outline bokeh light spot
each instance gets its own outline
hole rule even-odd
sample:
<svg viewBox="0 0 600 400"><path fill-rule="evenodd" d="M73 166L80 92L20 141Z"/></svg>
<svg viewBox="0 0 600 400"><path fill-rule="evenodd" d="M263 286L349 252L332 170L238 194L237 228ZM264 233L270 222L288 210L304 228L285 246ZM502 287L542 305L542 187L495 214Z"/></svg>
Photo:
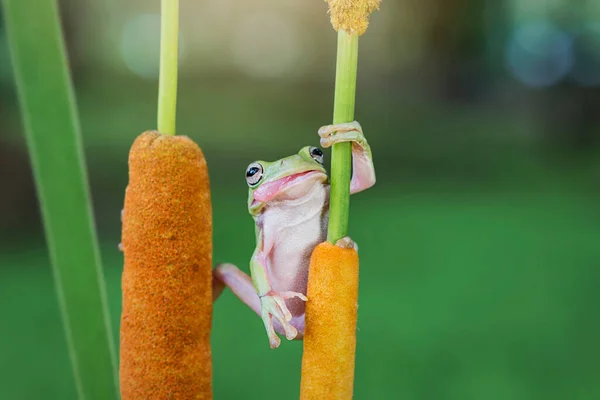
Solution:
<svg viewBox="0 0 600 400"><path fill-rule="evenodd" d="M507 67L516 78L526 85L532 87L547 87L555 84L565 77L573 66L572 39L568 34L549 22L545 21L537 21L524 24L516 28L508 43L506 54L506 61Z"/></svg>

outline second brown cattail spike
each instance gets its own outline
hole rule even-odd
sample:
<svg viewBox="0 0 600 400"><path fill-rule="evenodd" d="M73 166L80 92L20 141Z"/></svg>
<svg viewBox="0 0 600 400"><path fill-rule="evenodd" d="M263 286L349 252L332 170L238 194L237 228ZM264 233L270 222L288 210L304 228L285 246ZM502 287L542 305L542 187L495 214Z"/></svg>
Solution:
<svg viewBox="0 0 600 400"><path fill-rule="evenodd" d="M210 191L206 162L200 148L189 138L182 136L165 136L156 132L145 132L135 140L129 155L129 182L126 192L123 216L122 244L125 260L122 282L123 294L120 347L120 383L122 400L157 399L212 399L212 370L210 340L212 316L212 224Z"/></svg>

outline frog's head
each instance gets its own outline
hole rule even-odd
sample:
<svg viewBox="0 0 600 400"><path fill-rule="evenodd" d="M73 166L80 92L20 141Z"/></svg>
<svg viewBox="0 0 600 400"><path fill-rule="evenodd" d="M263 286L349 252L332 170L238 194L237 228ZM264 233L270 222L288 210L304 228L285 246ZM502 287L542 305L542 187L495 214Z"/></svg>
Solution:
<svg viewBox="0 0 600 400"><path fill-rule="evenodd" d="M249 188L248 208L251 215L256 216L269 201L286 201L298 199L308 194L315 184L325 184L328 179L323 163L323 153L319 148L306 146L296 154L273 162L257 161L250 164L246 171L246 178Z"/></svg>

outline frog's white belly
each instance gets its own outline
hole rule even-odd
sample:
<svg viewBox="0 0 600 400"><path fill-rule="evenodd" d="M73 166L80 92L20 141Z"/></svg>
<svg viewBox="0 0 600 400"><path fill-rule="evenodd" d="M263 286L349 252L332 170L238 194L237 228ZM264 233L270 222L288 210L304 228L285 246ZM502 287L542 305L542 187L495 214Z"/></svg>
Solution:
<svg viewBox="0 0 600 400"><path fill-rule="evenodd" d="M267 267L272 289L277 292L292 291L306 294L308 270L311 254L316 245L326 239L328 212L329 185L316 183L305 196L296 200L270 203L261 216L265 241L272 241L273 247L267 258ZM286 302L292 314L304 313L304 302L295 299Z"/></svg>
<svg viewBox="0 0 600 400"><path fill-rule="evenodd" d="M322 215L316 215L311 218L297 225L289 227L284 227L280 229L275 240L275 246L268 262L275 291L298 291L304 294L306 293L306 284L310 259L313 250L317 244L325 240L326 236L326 229L322 229L326 224Z"/></svg>

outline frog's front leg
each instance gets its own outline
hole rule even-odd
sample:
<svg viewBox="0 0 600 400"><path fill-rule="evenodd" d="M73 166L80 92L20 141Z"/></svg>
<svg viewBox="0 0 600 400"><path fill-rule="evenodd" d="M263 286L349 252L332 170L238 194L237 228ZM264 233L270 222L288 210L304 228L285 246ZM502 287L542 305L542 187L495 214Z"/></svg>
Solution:
<svg viewBox="0 0 600 400"><path fill-rule="evenodd" d="M284 335L289 339L302 339L304 332L304 314L292 317L285 306L284 300L293 297L301 297L305 301L305 297L301 294L293 292L285 292L261 297L257 292L257 288L253 282L252 278L232 264L220 264L214 269L213 296L215 300L221 293L225 286L231 289L234 294L248 306L258 315L261 316L269 337L269 341L272 348L278 347L281 341L275 332ZM280 304L284 305L283 309Z"/></svg>
<svg viewBox="0 0 600 400"><path fill-rule="evenodd" d="M325 126L319 129L318 133L321 138L320 143L323 148L327 148L337 143L346 142L352 142L353 175L350 184L350 193L353 194L367 189L374 185L376 180L371 150L360 125L357 121L346 123Z"/></svg>
<svg viewBox="0 0 600 400"><path fill-rule="evenodd" d="M294 339L298 334L297 329L291 325L292 315L284 301L296 297L304 301L308 299L301 293L291 291L279 292L274 291L270 281L267 264L268 255L271 247L267 244L263 245L266 241L260 240L260 245L255 251L250 262L250 269L253 283L260 300L260 314L269 338L271 348L275 348L279 346L280 340L274 329L274 321L278 322L283 328L285 335L288 340Z"/></svg>

